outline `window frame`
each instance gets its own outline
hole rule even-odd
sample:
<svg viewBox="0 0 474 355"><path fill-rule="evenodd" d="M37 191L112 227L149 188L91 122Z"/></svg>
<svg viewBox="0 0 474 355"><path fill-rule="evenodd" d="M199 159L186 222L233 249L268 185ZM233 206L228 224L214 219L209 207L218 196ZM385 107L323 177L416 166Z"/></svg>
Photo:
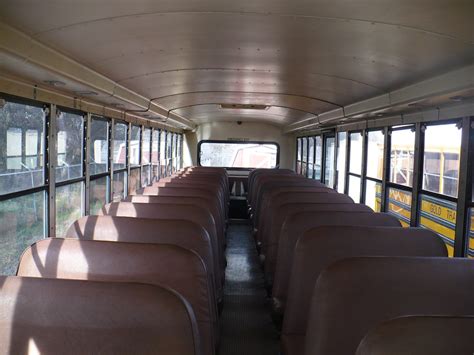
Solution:
<svg viewBox="0 0 474 355"><path fill-rule="evenodd" d="M279 169L280 161L280 144L275 141L265 141L247 140L243 141L233 140L202 140L198 142L197 149L197 162L198 166L202 166L201 163L201 146L206 143L225 144L271 144L276 146L277 150L275 166L276 169ZM222 167L227 170L250 171L256 168L229 167Z"/></svg>

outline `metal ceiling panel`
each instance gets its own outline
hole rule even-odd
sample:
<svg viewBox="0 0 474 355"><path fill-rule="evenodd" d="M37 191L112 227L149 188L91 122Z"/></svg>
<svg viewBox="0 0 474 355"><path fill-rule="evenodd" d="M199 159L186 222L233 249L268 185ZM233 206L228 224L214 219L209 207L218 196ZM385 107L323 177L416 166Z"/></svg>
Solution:
<svg viewBox="0 0 474 355"><path fill-rule="evenodd" d="M168 110L195 104L203 108L176 110L187 118L206 122L244 115L255 120L266 120L274 113L273 123L285 125L307 118L308 113L323 113L379 96L443 73L469 65L474 62L474 2L470 0L399 0L244 0L236 2L201 0L70 1L60 0L1 0L1 20L24 31L32 37L147 98L152 99ZM246 113L236 111L226 115L209 107L220 103L263 104L289 108L284 112Z"/></svg>

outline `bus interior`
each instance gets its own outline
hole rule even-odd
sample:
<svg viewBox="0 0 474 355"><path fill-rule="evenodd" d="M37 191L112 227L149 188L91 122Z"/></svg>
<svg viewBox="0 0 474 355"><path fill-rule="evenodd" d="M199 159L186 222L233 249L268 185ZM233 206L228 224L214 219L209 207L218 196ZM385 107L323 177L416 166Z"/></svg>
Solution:
<svg viewBox="0 0 474 355"><path fill-rule="evenodd" d="M316 355L472 355L474 351L474 37L474 0L238 0L115 0L0 0L0 354Z"/></svg>

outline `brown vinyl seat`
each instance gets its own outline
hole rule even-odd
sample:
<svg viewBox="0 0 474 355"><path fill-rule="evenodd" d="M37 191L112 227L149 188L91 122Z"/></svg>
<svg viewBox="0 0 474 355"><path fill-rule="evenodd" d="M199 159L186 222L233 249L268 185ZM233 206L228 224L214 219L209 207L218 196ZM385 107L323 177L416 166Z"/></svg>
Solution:
<svg viewBox="0 0 474 355"><path fill-rule="evenodd" d="M225 217L221 215L221 211L216 205L212 203L212 200L204 197L200 197L194 196L190 197L182 196L178 196L142 195L128 195L122 202L143 203L157 203L162 204L166 203L183 204L189 204L193 205L202 206L210 211L214 218L216 224L219 237L221 240L225 240Z"/></svg>
<svg viewBox="0 0 474 355"><path fill-rule="evenodd" d="M269 208L273 208L272 201L275 195L279 193L284 191L289 192L307 192L328 193L337 195L338 193L334 190L316 184L311 180L307 180L309 181L304 183L296 182L282 182L280 181L267 184L263 190L259 198L255 213L254 221L254 225L258 226L261 219L265 217L265 213Z"/></svg>
<svg viewBox="0 0 474 355"><path fill-rule="evenodd" d="M124 202L113 202L105 205L98 214L103 215L127 217L149 218L156 219L182 219L189 220L198 224L204 228L209 234L213 249L214 255L218 256L219 263L221 270L225 270L225 263L223 247L219 241L215 222L211 213L204 208L193 205L185 204L152 204Z"/></svg>
<svg viewBox="0 0 474 355"><path fill-rule="evenodd" d="M250 206L251 204L251 200L254 193L254 191L258 185L258 181L257 177L259 176L270 175L296 175L294 171L289 169L255 169L251 171L250 170L248 177L248 184L249 188L248 193L248 201Z"/></svg>
<svg viewBox="0 0 474 355"><path fill-rule="evenodd" d="M282 180L291 181L296 181L298 180L302 182L308 180L304 176L297 174L291 173L286 174L265 174L259 175L254 178L254 184L251 195L248 197L251 202L252 211L255 212L254 210L257 204L260 191L264 186L267 182L272 181Z"/></svg>
<svg viewBox="0 0 474 355"><path fill-rule="evenodd" d="M258 225L258 220L262 211L268 207L268 203L265 202L267 195L271 194L274 190L279 189L289 189L293 187L299 188L306 187L313 188L320 192L332 193L336 193L336 191L328 188L324 185L317 181L306 179L300 181L300 179L282 180L273 181L268 181L260 186L259 192L255 203L255 207L252 212L253 216L253 221L254 225Z"/></svg>
<svg viewBox="0 0 474 355"><path fill-rule="evenodd" d="M137 194L150 195L175 196L202 197L212 199L222 212L222 215L227 215L227 207L224 201L220 200L217 196L210 194L207 190L200 188L191 188L169 187L158 187L148 186L139 191Z"/></svg>
<svg viewBox="0 0 474 355"><path fill-rule="evenodd" d="M373 328L382 322L398 317L412 315L446 315L455 316L474 315L474 261L462 258L385 257L359 257L346 259L334 263L321 273L313 292L305 342L304 355L341 355L354 354L363 337Z"/></svg>
<svg viewBox="0 0 474 355"><path fill-rule="evenodd" d="M445 244L434 232L425 229L417 228L379 227L355 226L323 226L306 231L298 240L294 252L287 292L287 297L282 330L282 353L286 355L301 354L308 320L308 312L310 307L312 294L317 280L323 270L336 261L346 258L360 256L404 256L447 257L447 250Z"/></svg>
<svg viewBox="0 0 474 355"><path fill-rule="evenodd" d="M289 188L290 191L285 191L285 189L278 189L271 197L269 208L264 209L258 225L255 231L257 241L261 244L268 244L270 240L278 237L285 217L290 213L292 203L297 203L304 207L308 207L312 204L320 204L324 203L339 204L353 204L353 200L347 195L335 193L336 194L327 194L302 188Z"/></svg>
<svg viewBox="0 0 474 355"><path fill-rule="evenodd" d="M131 354L135 354L201 355L197 327L193 312L187 301L175 292L159 286L142 284L30 278L12 276L8 277L0 276L0 354Z"/></svg>
<svg viewBox="0 0 474 355"><path fill-rule="evenodd" d="M287 216L282 228L279 241L273 251L277 249L277 253L268 254L269 257L268 266L270 277L273 275L273 281L272 296L277 297L284 310L284 306L286 302L291 267L293 264L295 247L298 240L305 232L311 229L322 226L370 226L401 227L400 222L392 215L385 213L377 213L360 211L360 204L353 204L349 211L331 211L309 212L300 212ZM264 261L267 262L267 256Z"/></svg>
<svg viewBox="0 0 474 355"><path fill-rule="evenodd" d="M453 316L408 316L393 319L379 324L367 334L359 345L357 350L356 355L394 355L405 354L428 355L464 355L473 353L474 345L474 337L472 336L474 329L474 316L455 317Z"/></svg>
<svg viewBox="0 0 474 355"><path fill-rule="evenodd" d="M222 298L221 272L217 256L214 257L211 241L208 233L203 227L196 223L188 220L180 219L154 219L127 217L105 216L87 216L81 218L73 223L66 232L65 237L83 240L110 241L136 243L146 243L169 244L175 245L195 251L203 260L209 273L213 276L218 299Z"/></svg>
<svg viewBox="0 0 474 355"><path fill-rule="evenodd" d="M34 277L68 279L96 281L130 282L145 283L167 287L177 292L187 300L193 309L198 327L203 354L214 354L218 335L217 306L213 281L207 271L204 263L198 254L191 250L168 244L121 243L104 241L91 241L71 239L48 238L37 242L25 250L20 259L17 275L25 277Z"/></svg>

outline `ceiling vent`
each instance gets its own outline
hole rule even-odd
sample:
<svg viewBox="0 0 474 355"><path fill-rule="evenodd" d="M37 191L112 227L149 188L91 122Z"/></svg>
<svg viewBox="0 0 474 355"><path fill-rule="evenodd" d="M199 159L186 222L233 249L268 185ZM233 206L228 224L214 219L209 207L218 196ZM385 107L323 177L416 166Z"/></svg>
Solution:
<svg viewBox="0 0 474 355"><path fill-rule="evenodd" d="M224 109L230 109L249 110L266 110L270 107L268 105L254 104L221 104L221 108Z"/></svg>

